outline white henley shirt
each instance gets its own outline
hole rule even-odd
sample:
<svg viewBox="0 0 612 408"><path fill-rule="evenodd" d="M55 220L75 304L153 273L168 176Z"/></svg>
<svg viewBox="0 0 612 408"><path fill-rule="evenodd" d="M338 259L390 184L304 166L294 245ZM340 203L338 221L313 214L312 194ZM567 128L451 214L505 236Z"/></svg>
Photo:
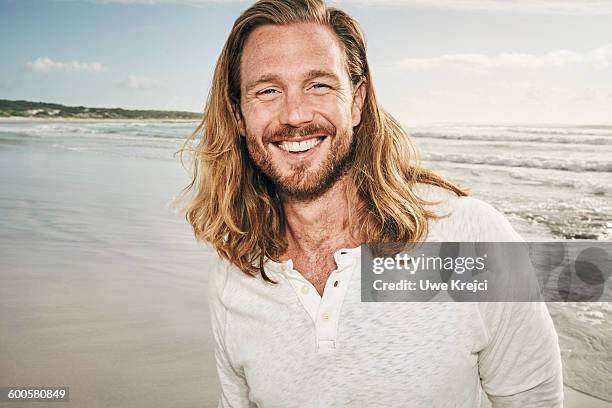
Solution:
<svg viewBox="0 0 612 408"><path fill-rule="evenodd" d="M333 255L338 268L330 274L322 298L312 284L293 268L292 261L279 263L268 260L264 266L276 285L248 276L226 261L219 261L209 279L209 300L217 370L221 386L219 407L301 408L354 407L454 407L477 408L488 398L495 407L562 407L563 393L560 354L557 335L544 303L465 303L445 302L375 303L361 302L360 247L339 250ZM451 214L446 218L431 222L427 241L452 242L521 241L520 237L502 214L486 203L471 197L459 197L438 187L417 185L417 194L426 199L441 202L429 208L440 215Z"/></svg>

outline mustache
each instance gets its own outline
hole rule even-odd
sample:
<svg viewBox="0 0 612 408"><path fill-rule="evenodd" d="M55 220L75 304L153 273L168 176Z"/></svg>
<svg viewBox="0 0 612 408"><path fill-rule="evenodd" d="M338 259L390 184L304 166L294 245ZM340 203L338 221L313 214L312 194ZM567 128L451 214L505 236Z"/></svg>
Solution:
<svg viewBox="0 0 612 408"><path fill-rule="evenodd" d="M285 126L263 135L263 142L276 142L315 135L322 135L320 134L335 136L336 134L336 128L332 125L310 124L300 128L296 128L289 126Z"/></svg>

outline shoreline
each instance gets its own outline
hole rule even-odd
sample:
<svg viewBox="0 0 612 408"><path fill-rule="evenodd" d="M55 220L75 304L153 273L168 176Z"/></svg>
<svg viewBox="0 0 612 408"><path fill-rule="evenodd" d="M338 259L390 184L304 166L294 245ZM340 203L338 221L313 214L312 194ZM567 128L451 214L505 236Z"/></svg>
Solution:
<svg viewBox="0 0 612 408"><path fill-rule="evenodd" d="M512 126L529 127L555 127L562 126L578 128L606 129L612 127L612 123L608 124L597 124L571 123L563 124L518 122L520 123L504 123L468 122L454 122L435 121L431 122L416 122L402 123L402 125L409 133L413 133L412 129L427 126L441 126L445 125L458 126L489 126L508 127ZM163 119L147 118L135 119L125 118L121 119L105 118L81 118L59 117L48 117L44 118L36 117L7 116L5 117L0 117L0 123L5 122L12 122L33 121L38 122L51 121L49 122L64 121L86 122L89 121L116 121L120 122L129 121L173 122L198 122L202 119Z"/></svg>
<svg viewBox="0 0 612 408"><path fill-rule="evenodd" d="M144 118L132 118L134 119L126 118L117 119L111 118L106 119L104 118L71 118L61 117L47 118L25 117L0 117L0 123L14 123L37 122L54 122L59 123L63 122L72 123L84 123L107 122L114 122L123 123L138 122L175 123L197 123L201 121L200 119L166 119Z"/></svg>

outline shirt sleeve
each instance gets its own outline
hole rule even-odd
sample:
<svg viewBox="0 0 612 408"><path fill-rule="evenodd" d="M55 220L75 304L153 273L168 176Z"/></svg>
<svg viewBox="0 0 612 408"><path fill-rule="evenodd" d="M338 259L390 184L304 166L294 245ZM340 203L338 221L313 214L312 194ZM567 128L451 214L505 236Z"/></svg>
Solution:
<svg viewBox="0 0 612 408"><path fill-rule="evenodd" d="M220 385L220 392L218 408L250 408L255 406L249 401L248 396L249 389L243 372L233 364L227 347L226 330L227 309L223 302L223 294L227 281L228 273L227 266L224 262L218 261L209 276L208 299L211 318L211 324L214 341L214 352L217 372Z"/></svg>
<svg viewBox="0 0 612 408"><path fill-rule="evenodd" d="M478 304L488 339L487 345L479 353L478 361L482 387L495 408L527 407L540 408L563 407L563 389L561 361L557 335L545 304L541 302L498 302Z"/></svg>
<svg viewBox="0 0 612 408"><path fill-rule="evenodd" d="M545 303L537 300L521 302L478 302L478 308L487 338L485 345L478 353L478 361L481 384L494 408L554 408L563 406L563 388L561 360L557 334ZM468 204L472 214L479 214L481 229L478 240L493 242L514 242L523 240L502 214L489 205L473 198ZM526 279L530 271L517 271L513 279ZM519 259L512 263L516 266L528 268L529 264L526 259ZM529 284L529 288L534 288L534 284ZM530 299L537 299L534 294Z"/></svg>

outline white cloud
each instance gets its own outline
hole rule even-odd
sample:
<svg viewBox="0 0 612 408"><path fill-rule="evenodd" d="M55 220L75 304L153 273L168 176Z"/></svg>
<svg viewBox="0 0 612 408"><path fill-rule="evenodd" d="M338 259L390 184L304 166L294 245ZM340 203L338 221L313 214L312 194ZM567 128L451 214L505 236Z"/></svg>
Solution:
<svg viewBox="0 0 612 408"><path fill-rule="evenodd" d="M490 11L531 13L576 14L612 14L612 1L608 0L327 0L332 4L354 4L368 6L402 6L426 8L451 9L474 11ZM200 6L217 3L242 3L249 4L249 0L89 0L99 3L109 4L113 3L126 4L180 4L194 6Z"/></svg>
<svg viewBox="0 0 612 408"><path fill-rule="evenodd" d="M120 81L117 85L120 87L135 90L147 90L156 89L162 87L162 83L159 81L151 78L140 76L133 75L129 75L127 79Z"/></svg>
<svg viewBox="0 0 612 408"><path fill-rule="evenodd" d="M399 6L406 6L428 8L450 9L485 12L514 12L534 14L612 14L612 1L608 0L336 0L335 3L342 4L355 4L371 6L384 6L388 5Z"/></svg>
<svg viewBox="0 0 612 408"><path fill-rule="evenodd" d="M609 113L612 109L612 87L608 85L577 85L569 83L542 83L536 80L532 82L524 81L515 81L509 82L495 81L478 84L474 83L467 86L458 85L450 89L427 87L402 96L391 103L386 108L401 120L428 122L442 121L504 123L565 123L588 124L611 124L611 118Z"/></svg>
<svg viewBox="0 0 612 408"><path fill-rule="evenodd" d="M409 7L433 9L473 11L478 12L506 12L532 14L596 15L607 14L612 14L612 1L608 0L327 0L328 4L335 6L339 5L380 6ZM253 2L248 0L87 0L94 3L103 4L133 4L142 5L175 4L196 7L205 7L212 4L222 4L227 3L231 4L242 3L247 7Z"/></svg>
<svg viewBox="0 0 612 408"><path fill-rule="evenodd" d="M582 14L589 15L612 14L612 1L608 0L327 0L330 5L340 5L353 4L363 6L399 6L435 9L446 9L485 12L509 12L533 14L562 14L569 15ZM245 0L89 0L90 2L104 4L133 4L144 5L167 4L177 4L189 6L200 7L212 4L234 3L244 3L246 7L253 1Z"/></svg>
<svg viewBox="0 0 612 408"><path fill-rule="evenodd" d="M197 7L201 7L212 4L235 3L244 3L246 7L250 4L248 0L88 0L94 3L105 4L127 4L146 5L169 4L177 4L181 5Z"/></svg>
<svg viewBox="0 0 612 408"><path fill-rule="evenodd" d="M40 73L52 72L52 71L76 73L82 72L93 73L100 73L108 70L109 68L99 63L84 63L75 61L69 62L65 62L53 61L52 59L45 57L40 57L35 60L25 64L25 68L33 72Z"/></svg>
<svg viewBox="0 0 612 408"><path fill-rule="evenodd" d="M586 65L601 69L612 67L612 44L583 53L567 50L555 50L539 55L520 53L503 53L492 56L476 53L449 54L428 58L406 58L397 63L400 68L411 71L421 71L439 68L452 68L475 71L485 71L501 67L532 69L568 66L569 65Z"/></svg>
<svg viewBox="0 0 612 408"><path fill-rule="evenodd" d="M604 69L612 67L612 44L590 51L587 55L587 59L589 63L599 68Z"/></svg>

